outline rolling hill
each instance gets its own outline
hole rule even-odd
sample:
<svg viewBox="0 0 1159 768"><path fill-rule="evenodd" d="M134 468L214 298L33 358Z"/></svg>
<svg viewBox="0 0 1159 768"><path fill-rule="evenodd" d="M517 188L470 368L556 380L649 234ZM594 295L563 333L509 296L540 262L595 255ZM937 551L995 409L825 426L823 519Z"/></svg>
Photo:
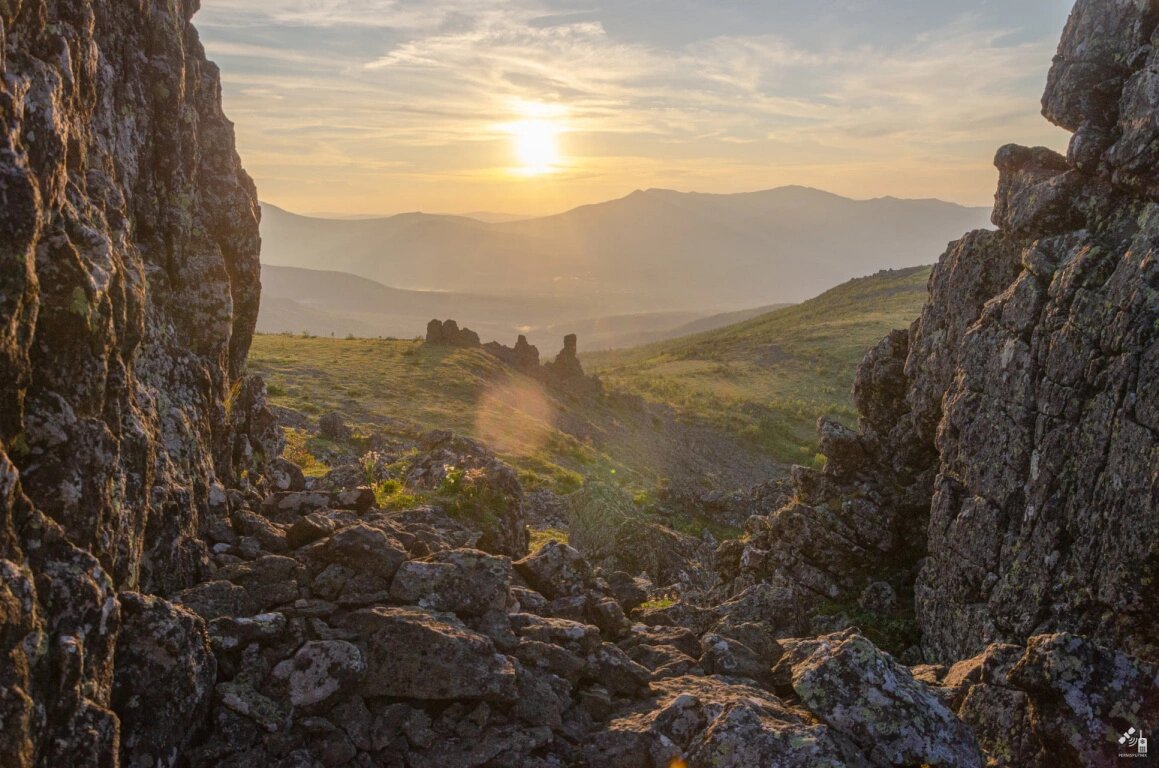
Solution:
<svg viewBox="0 0 1159 768"><path fill-rule="evenodd" d="M813 299L716 330L628 350L583 355L584 366L601 377L610 388L670 406L685 420L709 424L729 434L739 435L783 462L809 463L816 450L815 422L823 414L851 423L855 417L850 396L855 369L866 352L892 329L907 327L919 314L927 293L928 266L882 272L842 284Z"/></svg>
<svg viewBox="0 0 1159 768"><path fill-rule="evenodd" d="M809 188L785 187L755 193L716 195L656 190L638 191L620 199L578 208L555 216L513 221L485 222L467 217L409 213L382 219L334 220L298 216L266 204L263 210L263 260L270 265L343 271L399 288L553 300L565 305L581 301L589 318L672 311L712 314L740 308L799 301L853 275L929 262L964 230L987 226L989 211L932 200L854 200Z"/></svg>
<svg viewBox="0 0 1159 768"><path fill-rule="evenodd" d="M612 478L632 488L648 490L670 478L684 478L716 488L736 488L778 475L790 463L809 463L816 453L815 421L822 413L852 419L849 391L854 371L864 352L892 329L907 326L921 312L929 266L855 279L804 303L775 310L723 328L624 351L583 355L585 366L600 373L611 396L599 399L558 394L507 368L483 351L432 347L413 340L303 338L298 335L258 335L250 356L250 369L266 377L274 403L314 418L332 409L375 431L450 429L485 440L516 466L530 485L570 489L584 477Z"/></svg>

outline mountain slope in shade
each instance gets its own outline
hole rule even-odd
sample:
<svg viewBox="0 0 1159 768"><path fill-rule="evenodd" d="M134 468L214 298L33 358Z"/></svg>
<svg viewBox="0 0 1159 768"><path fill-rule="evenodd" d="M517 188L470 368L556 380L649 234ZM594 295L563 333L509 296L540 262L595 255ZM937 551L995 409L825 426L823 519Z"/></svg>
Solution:
<svg viewBox="0 0 1159 768"><path fill-rule="evenodd" d="M927 263L944 249L947 242L965 230L988 226L989 209L969 208L939 201L886 198L859 201L809 188L786 187L755 193L716 195L656 190L638 191L620 199L578 208L558 215L518 221L489 223L466 217L412 213L381 219L341 221L300 217L266 204L263 218L264 258L267 264L340 270L403 288L574 299L582 298L592 316L675 310L713 313L728 309L802 300L846 279L881 269Z"/></svg>

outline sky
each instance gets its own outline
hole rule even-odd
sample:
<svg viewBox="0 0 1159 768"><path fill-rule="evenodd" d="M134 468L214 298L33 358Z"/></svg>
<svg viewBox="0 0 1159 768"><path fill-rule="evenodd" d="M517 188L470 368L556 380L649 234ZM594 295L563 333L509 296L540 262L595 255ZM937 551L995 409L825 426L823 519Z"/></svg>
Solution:
<svg viewBox="0 0 1159 768"><path fill-rule="evenodd" d="M239 151L264 200L299 213L351 216L408 212L547 214L653 187L729 194L800 183L853 197L939 198L971 205L992 205L996 176L991 162L998 146L1011 142L1065 149L1068 136L1038 114L1045 77L1072 0L204 0L195 21L210 57L222 67L225 110L236 125Z"/></svg>

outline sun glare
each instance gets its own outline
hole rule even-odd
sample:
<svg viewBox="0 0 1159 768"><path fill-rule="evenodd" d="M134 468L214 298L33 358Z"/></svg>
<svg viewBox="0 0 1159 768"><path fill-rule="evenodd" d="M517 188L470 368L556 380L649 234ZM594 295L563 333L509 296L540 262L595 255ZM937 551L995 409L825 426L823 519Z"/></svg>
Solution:
<svg viewBox="0 0 1159 768"><path fill-rule="evenodd" d="M510 129L513 139L516 156L524 173L535 175L551 172L557 168L561 160L558 141L559 127L548 121L531 119L517 122L511 125Z"/></svg>

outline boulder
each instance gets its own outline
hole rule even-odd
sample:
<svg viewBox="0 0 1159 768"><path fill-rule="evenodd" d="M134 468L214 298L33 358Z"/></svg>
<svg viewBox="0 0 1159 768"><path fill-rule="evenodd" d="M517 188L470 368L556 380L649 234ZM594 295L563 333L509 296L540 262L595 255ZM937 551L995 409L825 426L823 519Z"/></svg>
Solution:
<svg viewBox="0 0 1159 768"><path fill-rule="evenodd" d="M296 560L284 556L268 555L253 561L226 566L218 571L217 576L244 588L249 598L261 609L274 608L286 603L291 603L299 598L301 588L307 584L307 568Z"/></svg>
<svg viewBox="0 0 1159 768"><path fill-rule="evenodd" d="M362 522L342 529L331 536L326 543L323 558L326 562L342 565L356 573L374 577L388 584L399 568L408 558L405 548L396 540L383 531Z"/></svg>
<svg viewBox="0 0 1159 768"><path fill-rule="evenodd" d="M311 707L352 692L368 669L359 649L351 643L339 640L306 642L292 657L278 664L273 671L274 678L281 681L286 687L290 703L295 707Z"/></svg>
<svg viewBox="0 0 1159 768"><path fill-rule="evenodd" d="M218 618L238 616L247 616L256 613L258 607L245 588L226 580L215 580L202 583L178 593L173 597L173 601L197 614L207 622Z"/></svg>
<svg viewBox="0 0 1159 768"><path fill-rule="evenodd" d="M275 493L266 498L261 511L268 516L285 518L292 522L296 517L330 509L353 511L362 514L374 507L376 501L373 489L365 487L347 490L335 491L317 491L283 492Z"/></svg>
<svg viewBox="0 0 1159 768"><path fill-rule="evenodd" d="M163 765L173 755L185 752L207 722L217 673L217 662L210 648L204 622L193 612L158 598L124 591L118 597L121 610L121 629L117 644L112 705L120 721L121 762L126 765Z"/></svg>
<svg viewBox="0 0 1159 768"><path fill-rule="evenodd" d="M576 550L569 545L550 540L537 551L514 564L514 568L527 583L548 599L582 595L593 586L595 578L594 574L587 560Z"/></svg>
<svg viewBox="0 0 1159 768"><path fill-rule="evenodd" d="M690 768L748 768L768 765L789 768L868 768L871 764L848 739L812 719L794 711L770 693L753 686L729 683L713 678L686 676L656 681L654 698L617 714L585 743L582 751L589 765L649 768L686 765Z"/></svg>
<svg viewBox="0 0 1159 768"><path fill-rule="evenodd" d="M512 566L509 559L490 555L476 550L454 550L433 555L423 560L413 560L402 564L395 575L390 590L391 597L397 601L416 605L429 610L455 613L463 617L480 617L490 613L504 612L508 601L508 590L512 575Z"/></svg>
<svg viewBox="0 0 1159 768"><path fill-rule="evenodd" d="M352 436L352 431L340 414L334 412L330 412L321 417L319 421L319 432L323 437L336 442L345 442L350 440Z"/></svg>
<svg viewBox="0 0 1159 768"><path fill-rule="evenodd" d="M491 640L459 624L446 621L431 613L417 609L377 607L354 612L339 623L341 627L357 633L367 668L361 687L366 696L387 696L431 701L478 700L514 703L518 698L515 668L507 657L498 654Z"/></svg>
<svg viewBox="0 0 1159 768"><path fill-rule="evenodd" d="M1026 692L1029 698L1029 715L1033 733L1045 748L1053 765L1113 765L1120 752L1138 754L1137 750L1124 748L1118 738L1130 728L1145 736L1159 730L1159 665L1109 649L1076 635L1060 633L1031 637L1023 656L1009 672L1008 682L1012 687Z"/></svg>
<svg viewBox="0 0 1159 768"><path fill-rule="evenodd" d="M786 653L791 659L793 689L812 713L859 746L876 766L930 765L980 768L984 763L972 731L923 684L915 680L909 671L856 632L848 631L818 639L810 644L786 647Z"/></svg>

